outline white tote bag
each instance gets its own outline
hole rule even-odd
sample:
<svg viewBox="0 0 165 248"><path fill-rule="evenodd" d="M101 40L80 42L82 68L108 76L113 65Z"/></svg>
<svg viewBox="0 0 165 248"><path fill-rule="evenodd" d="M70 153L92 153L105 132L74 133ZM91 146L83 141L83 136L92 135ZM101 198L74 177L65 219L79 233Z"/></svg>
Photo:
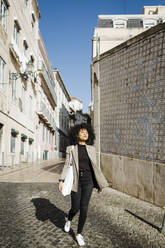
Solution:
<svg viewBox="0 0 165 248"><path fill-rule="evenodd" d="M72 159L72 151L74 147L73 145L72 148L70 152L70 156L69 167L67 168L66 175L62 188L62 194L63 196L70 195L72 189L73 183L73 174Z"/></svg>

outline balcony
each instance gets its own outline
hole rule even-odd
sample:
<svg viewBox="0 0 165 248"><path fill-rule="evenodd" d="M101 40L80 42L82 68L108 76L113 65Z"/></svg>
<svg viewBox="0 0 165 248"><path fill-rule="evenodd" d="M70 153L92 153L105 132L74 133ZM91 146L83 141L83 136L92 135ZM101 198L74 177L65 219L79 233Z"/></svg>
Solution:
<svg viewBox="0 0 165 248"><path fill-rule="evenodd" d="M54 82L50 77L46 69L44 63L43 65L43 61L40 66L40 68L39 68L43 78L44 78L45 81L48 89L51 94L53 101L54 105L57 106L57 96L53 87L54 87Z"/></svg>
<svg viewBox="0 0 165 248"><path fill-rule="evenodd" d="M19 65L20 67L22 63L22 58L21 53L13 37L11 37L10 50L13 56Z"/></svg>
<svg viewBox="0 0 165 248"><path fill-rule="evenodd" d="M38 114L51 129L56 130L55 120L54 119L52 115L48 109L46 105L43 101L41 101L40 108L38 112Z"/></svg>

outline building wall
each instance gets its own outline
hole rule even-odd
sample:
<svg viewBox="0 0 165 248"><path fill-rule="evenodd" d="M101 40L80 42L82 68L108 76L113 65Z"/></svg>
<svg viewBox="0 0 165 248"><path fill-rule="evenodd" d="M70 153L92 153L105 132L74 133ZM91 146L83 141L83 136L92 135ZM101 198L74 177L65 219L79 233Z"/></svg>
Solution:
<svg viewBox="0 0 165 248"><path fill-rule="evenodd" d="M102 28L96 27L95 30L93 41L93 57L97 57L96 56L105 52L120 44L125 41L139 34L145 30L142 28L131 28L117 29L106 27L108 28Z"/></svg>
<svg viewBox="0 0 165 248"><path fill-rule="evenodd" d="M160 24L113 49L101 56L99 60L95 60L92 67L93 77L98 79L98 83L92 82L92 89L94 96L94 104L101 106L99 114L96 107L94 107L94 123L99 138L101 157L101 165L108 179L112 184L112 186L118 189L129 193L157 204L162 204L161 199L154 200L155 194L160 195L156 189L161 189L163 180L155 181L157 177L157 173L164 178L165 148L165 111L164 113L165 102L165 24ZM145 176L149 176L151 181L147 184L143 178L145 169ZM100 100L98 104L98 91L94 92L99 85L100 91ZM142 198L139 192L142 187L145 193ZM129 191L125 190L127 181L130 185ZM133 181L132 173L134 173L138 179ZM108 156L110 158L109 163L105 162ZM161 168L158 173L158 166ZM142 183L141 188L137 187ZM114 158L114 154L119 155ZM122 161L126 161L124 166Z"/></svg>
<svg viewBox="0 0 165 248"><path fill-rule="evenodd" d="M30 61L32 57L35 71L37 68L37 59L38 51L37 47L38 31L38 26L39 12L35 1L28 1L28 4L25 8L24 1L16 0L18 1L9 1L9 5L7 6L6 17L6 27L3 26L2 17L0 21L0 58L5 62L4 73L5 77L3 85L2 82L2 77L0 83L0 121L3 125L1 132L0 145L0 164L11 165L17 164L21 162L28 162L36 159L35 140L35 126L36 122L35 109L36 104L35 93L34 78L30 77L26 80L20 77L15 80L15 95L12 99L13 78L11 77L11 73L23 73L26 69L26 63ZM19 134L15 138L15 152L11 151L11 129L19 130ZM14 33L14 25L16 25L18 29L18 42L16 43L13 33ZM22 134L27 136L23 144L24 148L24 152L21 153L21 136ZM27 47L26 54L24 54L24 46L25 42ZM29 138L33 140L32 144L29 144ZM32 20L34 16L33 23L34 25L32 29ZM0 0L4 4L6 1Z"/></svg>
<svg viewBox="0 0 165 248"><path fill-rule="evenodd" d="M160 6L162 5L158 6L144 6L143 10L143 14L159 14L162 15L160 14L164 15L165 11L165 6Z"/></svg>
<svg viewBox="0 0 165 248"><path fill-rule="evenodd" d="M81 111L83 109L83 105L82 101L74 97L72 97L70 102L69 105L71 109L75 112L77 111Z"/></svg>
<svg viewBox="0 0 165 248"><path fill-rule="evenodd" d="M40 34L39 33L38 48L39 46L38 67L38 76L36 84L36 89L37 95L36 93L37 103L37 119L38 117L37 131L38 135L37 136L38 141L37 144L37 149L40 159L45 159L45 160L57 158L58 157L56 151L55 145L56 127L56 116L57 98L55 81L50 63L48 57L44 43Z"/></svg>
<svg viewBox="0 0 165 248"><path fill-rule="evenodd" d="M161 22L165 22L165 6L145 6L143 10L143 14L117 15L99 15L98 18L98 27L94 27L94 34L92 43L92 47L93 57L99 56L101 54L109 50L134 36L139 34L147 29L152 27L160 23Z"/></svg>
<svg viewBox="0 0 165 248"><path fill-rule="evenodd" d="M76 111L75 116L75 125L78 125L83 123L87 123L88 119L87 116L86 116L81 112L83 111Z"/></svg>
<svg viewBox="0 0 165 248"><path fill-rule="evenodd" d="M55 158L55 152L54 148L55 142L56 120L55 111L56 103L56 92L54 78L52 70L46 50L40 34L38 24L40 15L36 0L26 1L19 0L11 1L0 0L3 5L8 2L6 9L5 19L0 17L0 128L0 165L12 166L24 162L31 162L40 159L51 159ZM29 70L36 73L33 75L29 75L27 79L19 75L29 71L27 63L32 62L34 67ZM18 131L18 133L13 139L13 130ZM1 78L4 70L4 80ZM4 69L1 68L3 63L5 64ZM6 26L3 24L6 19ZM17 77L12 73L17 73Z"/></svg>
<svg viewBox="0 0 165 248"><path fill-rule="evenodd" d="M56 108L56 127L57 125L56 134L56 150L58 154L59 157L64 157L65 155L66 146L68 145L68 140L69 120L69 107L70 97L65 87L59 72L56 68L54 71L55 82L56 84L57 98L57 102L58 104Z"/></svg>

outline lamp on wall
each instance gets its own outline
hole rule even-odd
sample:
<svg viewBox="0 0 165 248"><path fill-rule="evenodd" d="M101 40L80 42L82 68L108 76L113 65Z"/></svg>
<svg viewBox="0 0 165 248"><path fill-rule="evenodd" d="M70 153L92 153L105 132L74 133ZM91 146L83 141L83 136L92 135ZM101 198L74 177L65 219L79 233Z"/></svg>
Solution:
<svg viewBox="0 0 165 248"><path fill-rule="evenodd" d="M14 79L16 80L21 77L25 80L28 80L29 76L32 76L35 80L37 76L37 72L32 71L34 70L34 64L32 60L31 60L27 63L26 64L26 70L24 72L16 73L10 73L10 80L14 80Z"/></svg>

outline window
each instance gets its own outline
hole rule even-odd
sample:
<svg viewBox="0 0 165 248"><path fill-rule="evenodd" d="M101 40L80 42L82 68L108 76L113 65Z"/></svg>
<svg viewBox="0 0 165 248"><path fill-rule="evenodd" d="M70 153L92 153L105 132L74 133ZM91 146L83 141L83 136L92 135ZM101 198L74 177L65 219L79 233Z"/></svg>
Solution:
<svg viewBox="0 0 165 248"><path fill-rule="evenodd" d="M29 117L32 117L32 96L29 96Z"/></svg>
<svg viewBox="0 0 165 248"><path fill-rule="evenodd" d="M15 19L14 22L14 26L13 37L16 44L18 45L19 37L19 32L21 29L21 28L17 19Z"/></svg>
<svg viewBox="0 0 165 248"><path fill-rule="evenodd" d="M145 19L147 20L143 20L143 27L146 28L150 28L156 25L157 24L157 20L153 19Z"/></svg>
<svg viewBox="0 0 165 248"><path fill-rule="evenodd" d="M25 88L22 84L22 112L26 111L25 110Z"/></svg>
<svg viewBox="0 0 165 248"><path fill-rule="evenodd" d="M27 55L28 45L25 39L23 42L24 56L26 56Z"/></svg>
<svg viewBox="0 0 165 248"><path fill-rule="evenodd" d="M14 137L11 133L11 147L10 145L11 149L10 148L11 152L11 153L15 153L15 143L16 137Z"/></svg>
<svg viewBox="0 0 165 248"><path fill-rule="evenodd" d="M55 130L54 136L55 146L57 146L57 132Z"/></svg>
<svg viewBox="0 0 165 248"><path fill-rule="evenodd" d="M3 89L5 84L5 65L6 65L2 58L0 56L0 89Z"/></svg>
<svg viewBox="0 0 165 248"><path fill-rule="evenodd" d="M45 139L45 128L43 124L42 134L43 142Z"/></svg>
<svg viewBox="0 0 165 248"><path fill-rule="evenodd" d="M0 21L2 25L5 29L6 31L7 23L7 6L5 2L6 1L0 0Z"/></svg>
<svg viewBox="0 0 165 248"><path fill-rule="evenodd" d="M24 154L24 147L25 145L24 146L25 141L27 138L28 137L24 134L21 134L21 154Z"/></svg>
<svg viewBox="0 0 165 248"><path fill-rule="evenodd" d="M50 133L50 144L53 145L53 135L54 134Z"/></svg>
<svg viewBox="0 0 165 248"><path fill-rule="evenodd" d="M48 129L46 127L46 142L48 142Z"/></svg>
<svg viewBox="0 0 165 248"><path fill-rule="evenodd" d="M28 0L24 0L24 7L27 8L28 4Z"/></svg>
<svg viewBox="0 0 165 248"><path fill-rule="evenodd" d="M21 154L24 154L24 142L21 138Z"/></svg>
<svg viewBox="0 0 165 248"><path fill-rule="evenodd" d="M16 78L13 78L12 83L12 100L16 100Z"/></svg>
<svg viewBox="0 0 165 248"><path fill-rule="evenodd" d="M32 15L32 19L31 23L32 27L32 31L34 31L35 23L35 16L33 12Z"/></svg>
<svg viewBox="0 0 165 248"><path fill-rule="evenodd" d="M117 19L119 20L115 20L113 21L114 27L115 28L126 28L127 26L127 20Z"/></svg>

